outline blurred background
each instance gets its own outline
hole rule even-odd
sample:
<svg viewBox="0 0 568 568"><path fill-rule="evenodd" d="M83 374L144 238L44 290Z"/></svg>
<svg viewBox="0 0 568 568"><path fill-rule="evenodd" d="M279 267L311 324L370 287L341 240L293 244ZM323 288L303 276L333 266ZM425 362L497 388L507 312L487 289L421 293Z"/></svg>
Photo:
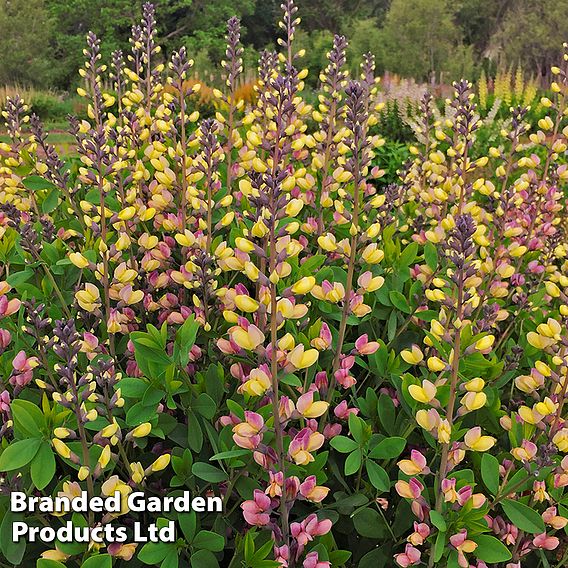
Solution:
<svg viewBox="0 0 568 568"><path fill-rule="evenodd" d="M318 89L318 78L335 33L345 34L349 40L348 67L355 74L364 52L370 51L375 55L387 109L383 126L390 138L403 142L413 138L412 111L426 89L443 98L448 92L452 80L466 77L475 83L481 110L493 120L498 118L500 105L531 104L549 81L550 68L560 57L562 42L568 40L568 0L297 0L301 22L296 38L296 47L307 49L302 65L308 68L307 94ZM0 0L0 108L8 95L18 92L53 131L65 126L67 113L82 115L84 102L75 93L80 80L77 72L83 58L82 51L87 31L92 30L101 38L103 55L108 59L114 49L129 50L130 27L140 19L142 0ZM257 57L262 49L273 49L281 31L277 24L281 15L280 0L155 0L159 37L165 57L184 44L195 61L194 75L205 86L195 105L204 114L214 112L206 93L222 83L219 64L224 54L226 20L233 15L240 16L243 27L242 41L245 47L242 98L253 97Z"/></svg>

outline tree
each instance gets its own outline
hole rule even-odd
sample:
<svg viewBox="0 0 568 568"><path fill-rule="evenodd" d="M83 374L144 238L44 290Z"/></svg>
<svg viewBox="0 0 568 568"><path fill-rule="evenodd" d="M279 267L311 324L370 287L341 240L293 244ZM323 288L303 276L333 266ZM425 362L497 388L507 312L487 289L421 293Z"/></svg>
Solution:
<svg viewBox="0 0 568 568"><path fill-rule="evenodd" d="M76 81L78 68L82 65L82 50L87 32L92 31L101 38L101 50L104 58L108 59L113 50L120 48L126 51L130 49L128 41L132 25L141 19L143 0L134 0L45 0L54 23L53 48L58 63L56 83L59 88L68 88ZM209 58L216 62L221 59L225 43L226 21L233 15L241 15L252 12L256 0L153 0L156 10L156 17L158 36L157 40L163 48L166 56L182 45L190 46L190 52L205 50Z"/></svg>
<svg viewBox="0 0 568 568"><path fill-rule="evenodd" d="M46 11L44 0L0 0L0 84L12 84L21 83L38 85L48 82L52 60L52 55L49 48L49 42L51 30L51 22Z"/></svg>
<svg viewBox="0 0 568 568"><path fill-rule="evenodd" d="M492 47L494 52L503 54L507 63L517 64L520 62L524 68L533 69L542 77L547 76L551 67L559 62L562 56L562 42L568 38L568 2L564 0L514 0L504 19L502 24L492 39Z"/></svg>
<svg viewBox="0 0 568 568"><path fill-rule="evenodd" d="M463 47L459 30L454 20L455 15L450 0L393 0L389 10L381 33L381 37L384 50L381 59L387 69L401 74L419 79L433 79L444 71L452 73L458 63L458 71L461 71L460 60L466 60L467 51Z"/></svg>

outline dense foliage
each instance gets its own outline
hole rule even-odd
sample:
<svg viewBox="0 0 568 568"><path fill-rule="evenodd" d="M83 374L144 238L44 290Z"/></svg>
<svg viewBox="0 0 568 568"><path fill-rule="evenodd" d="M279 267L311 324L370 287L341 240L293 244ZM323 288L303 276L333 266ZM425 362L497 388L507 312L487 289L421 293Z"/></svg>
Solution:
<svg viewBox="0 0 568 568"><path fill-rule="evenodd" d="M81 73L87 118L70 120L79 158L63 160L47 142L41 123L20 98L9 98L4 115L11 142L0 144L0 472L0 548L3 566L108 568L112 566L211 567L448 566L565 567L568 514L568 429L565 397L568 386L568 288L566 184L568 57L551 71L555 78L535 129L526 120L528 110L519 103L495 139L478 141L481 122L468 81L456 82L442 121L430 95L424 94L415 115L418 141L409 152L394 144L400 163L385 165L380 120L384 114L370 53L356 76L349 78L345 37L335 35L315 102L304 97L303 53L294 46L298 8L289 0L283 6L279 51L261 53L255 99L248 103L236 96L243 62L239 20L229 19L223 68L225 88L212 91L213 117L203 118L187 104L202 86L190 80L192 61L183 47L165 63L157 43L154 8L147 3L127 56L117 51L103 64L99 39L90 32ZM135 513L124 507L119 514L27 515L26 522L39 527L72 522L75 527L177 521L175 543L13 543L10 526L22 516L9 511L9 493L17 490L32 495L105 495L145 490L147 495L176 496L184 490L223 497L224 514Z"/></svg>

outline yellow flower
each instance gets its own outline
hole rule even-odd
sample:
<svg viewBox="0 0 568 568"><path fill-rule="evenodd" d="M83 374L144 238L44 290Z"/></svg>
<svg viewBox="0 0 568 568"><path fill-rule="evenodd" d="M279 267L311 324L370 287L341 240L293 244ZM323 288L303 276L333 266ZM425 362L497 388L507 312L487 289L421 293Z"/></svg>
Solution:
<svg viewBox="0 0 568 568"><path fill-rule="evenodd" d="M437 393L437 389L435 385L431 382L427 380L423 380L421 387L417 385L411 385L408 387L408 391L411 397L418 402L427 404L431 402L435 398Z"/></svg>
<svg viewBox="0 0 568 568"><path fill-rule="evenodd" d="M229 331L232 339L237 345L243 349L251 351L255 350L260 345L264 342L265 338L264 334L254 325L249 325L247 330L246 330L239 326L235 326Z"/></svg>
<svg viewBox="0 0 568 568"><path fill-rule="evenodd" d="M452 429L447 419L443 419L445 420L441 420L437 428L438 441L443 444L447 444L450 442Z"/></svg>
<svg viewBox="0 0 568 568"><path fill-rule="evenodd" d="M488 335L484 337L475 342L475 349L479 351L486 352L491 348L494 343L495 339L496 338L492 335Z"/></svg>
<svg viewBox="0 0 568 568"><path fill-rule="evenodd" d="M482 392L469 392L462 398L461 403L468 411L473 411L483 407L486 404L487 398L486 394Z"/></svg>
<svg viewBox="0 0 568 568"><path fill-rule="evenodd" d="M337 245L335 237L329 233L318 237L318 245L324 250L329 252L333 252L337 249Z"/></svg>
<svg viewBox="0 0 568 568"><path fill-rule="evenodd" d="M427 363L427 365L430 371L434 372L438 372L442 371L447 368L446 367L446 363L439 358L437 357L429 357Z"/></svg>
<svg viewBox="0 0 568 568"><path fill-rule="evenodd" d="M171 458L171 454L167 453L158 458L151 464L150 468L153 473L160 471L164 469L169 465Z"/></svg>
<svg viewBox="0 0 568 568"><path fill-rule="evenodd" d="M99 463L100 467L104 469L108 464L110 462L111 454L111 449L110 445L108 445L103 448L98 460L98 465Z"/></svg>
<svg viewBox="0 0 568 568"><path fill-rule="evenodd" d="M151 423L147 422L138 426L133 430L131 432L132 437L144 437L150 434L152 428Z"/></svg>
<svg viewBox="0 0 568 568"><path fill-rule="evenodd" d="M295 347L288 355L287 360L297 369L302 369L307 368L311 366L317 361L319 356L319 352L315 349L309 349L305 351L304 346L300 344Z"/></svg>
<svg viewBox="0 0 568 568"><path fill-rule="evenodd" d="M259 303L255 300L246 294L242 294L235 296L234 301L236 305L240 310L245 312L250 313L257 311L259 307Z"/></svg>
<svg viewBox="0 0 568 568"><path fill-rule="evenodd" d="M80 253L78 252L74 252L69 254L69 260L77 267L81 269L85 268L90 265L89 264L89 260Z"/></svg>
<svg viewBox="0 0 568 568"><path fill-rule="evenodd" d="M414 343L411 348L401 351L400 355L404 361L412 365L418 364L422 361L424 357L422 352L419 347Z"/></svg>
<svg viewBox="0 0 568 568"><path fill-rule="evenodd" d="M382 261L384 257L384 253L382 250L378 249L378 245L376 243L372 243L366 246L361 255L362 259L369 264L376 264Z"/></svg>
<svg viewBox="0 0 568 568"><path fill-rule="evenodd" d="M55 437L52 441L53 446L56 451L59 455L65 459L69 459L71 455L71 451L69 447L63 442L60 440L56 438Z"/></svg>
<svg viewBox="0 0 568 568"><path fill-rule="evenodd" d="M552 442L557 446L560 451L564 452L568 452L568 428L563 428L554 435Z"/></svg>
<svg viewBox="0 0 568 568"><path fill-rule="evenodd" d="M293 285L291 289L294 294L306 294L310 292L315 285L316 281L315 277L311 276L301 278L297 283Z"/></svg>
<svg viewBox="0 0 568 568"><path fill-rule="evenodd" d="M81 308L88 312L92 312L96 309L101 306L100 299L100 293L97 287L93 284L87 283L84 290L76 291L75 297L77 301Z"/></svg>
<svg viewBox="0 0 568 568"><path fill-rule="evenodd" d="M465 445L469 449L475 451L483 452L489 450L496 443L496 439L490 436L486 436L482 435L481 427L474 427L467 432L464 438Z"/></svg>
<svg viewBox="0 0 568 568"><path fill-rule="evenodd" d="M251 396L262 396L271 386L271 382L270 378L266 372L259 368L251 370L248 380L237 389L240 394L245 393Z"/></svg>

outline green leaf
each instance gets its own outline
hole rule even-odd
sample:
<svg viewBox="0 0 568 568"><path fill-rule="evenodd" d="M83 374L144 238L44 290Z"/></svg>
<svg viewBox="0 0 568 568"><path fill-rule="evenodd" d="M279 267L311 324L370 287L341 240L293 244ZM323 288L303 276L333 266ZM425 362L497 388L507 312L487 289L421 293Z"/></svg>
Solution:
<svg viewBox="0 0 568 568"><path fill-rule="evenodd" d="M192 545L199 549L204 549L209 550L215 552L219 552L223 550L225 545L225 539L220 535L214 532L206 530L201 530L195 537L192 543Z"/></svg>
<svg viewBox="0 0 568 568"><path fill-rule="evenodd" d="M203 549L197 551L191 555L190 560L192 568L218 568L219 564L216 558L211 551Z"/></svg>
<svg viewBox="0 0 568 568"><path fill-rule="evenodd" d="M364 537L377 539L384 537L386 526L384 520L376 510L368 508L364 508L357 513L353 518L353 523L358 534Z"/></svg>
<svg viewBox="0 0 568 568"><path fill-rule="evenodd" d="M402 293L394 290L389 291L389 298L392 304L397 308L403 312L408 314L412 312L412 310L405 297Z"/></svg>
<svg viewBox="0 0 568 568"><path fill-rule="evenodd" d="M209 420L213 418L215 414L217 407L214 400L206 393L201 393L197 398L192 404L192 408L200 414Z"/></svg>
<svg viewBox="0 0 568 568"><path fill-rule="evenodd" d="M200 423L195 414L192 410L188 410L188 424L187 429L188 443L190 448L195 452L200 452L203 444L203 434Z"/></svg>
<svg viewBox="0 0 568 568"><path fill-rule="evenodd" d="M166 543L153 543L151 542L144 545L138 554L138 559L144 563L150 565L154 565L161 562L167 556L173 545Z"/></svg>
<svg viewBox="0 0 568 568"><path fill-rule="evenodd" d="M48 214L52 212L57 208L59 197L60 192L58 188L54 187L49 192L45 198L42 203L41 209L44 214Z"/></svg>
<svg viewBox="0 0 568 568"><path fill-rule="evenodd" d="M124 378L117 384L117 388L121 388L121 396L128 398L142 398L148 387L149 383L140 378Z"/></svg>
<svg viewBox="0 0 568 568"><path fill-rule="evenodd" d="M353 413L350 413L348 420L349 431L355 440L360 443L362 442L363 434L363 429L365 424L363 420L358 417Z"/></svg>
<svg viewBox="0 0 568 568"><path fill-rule="evenodd" d="M36 564L36 568L66 568L65 565L60 562L54 560L41 558L37 560Z"/></svg>
<svg viewBox="0 0 568 568"><path fill-rule="evenodd" d="M40 176L34 175L29 176L22 180L22 183L26 189L28 189L33 192L34 191L38 191L46 189L53 189L57 187L54 184Z"/></svg>
<svg viewBox="0 0 568 568"><path fill-rule="evenodd" d="M7 561L16 566L20 566L20 563L24 555L26 548L26 540L20 537L19 542L12 542L12 536L13 524L16 522L20 522L24 521L23 515L7 511L4 514L0 528L0 549Z"/></svg>
<svg viewBox="0 0 568 568"><path fill-rule="evenodd" d="M344 550L335 550L329 552L329 560L333 566L342 566L348 561L352 554L350 551Z"/></svg>
<svg viewBox="0 0 568 568"><path fill-rule="evenodd" d="M358 447L358 443L351 439L345 436L336 436L331 439L330 444L333 448L342 453L349 453L353 451Z"/></svg>
<svg viewBox="0 0 568 568"><path fill-rule="evenodd" d="M418 253L418 243L412 243L405 247L405 248L402 252L399 258L399 266L410 266L414 261Z"/></svg>
<svg viewBox="0 0 568 568"><path fill-rule="evenodd" d="M362 458L362 454L361 450L357 448L353 452L349 454L345 462L344 470L346 475L351 475L357 472L361 466Z"/></svg>
<svg viewBox="0 0 568 568"><path fill-rule="evenodd" d="M81 564L81 568L112 568L112 559L110 555L106 554L101 554L103 555L99 555L91 557Z"/></svg>
<svg viewBox="0 0 568 568"><path fill-rule="evenodd" d="M34 484L38 490L44 489L52 480L56 470L56 461L50 444L44 441L41 445L37 453L31 463L31 477Z"/></svg>
<svg viewBox="0 0 568 568"><path fill-rule="evenodd" d="M398 457L404 449L406 445L406 439L401 437L390 437L383 440L370 452L369 457L375 459L393 459Z"/></svg>
<svg viewBox="0 0 568 568"><path fill-rule="evenodd" d="M427 242L424 247L424 258L427 266L433 270L435 270L437 266L438 262L438 255L437 250L435 245L430 242Z"/></svg>
<svg viewBox="0 0 568 568"><path fill-rule="evenodd" d="M178 521L181 528L184 536L187 542L191 543L195 535L197 520L195 511L193 510L187 513L182 513L178 515Z"/></svg>
<svg viewBox="0 0 568 568"><path fill-rule="evenodd" d="M472 540L478 544L478 546L475 551L475 556L479 559L487 563L495 563L506 562L512 558L512 554L502 542L493 536L485 535L481 535L472 537Z"/></svg>
<svg viewBox="0 0 568 568"><path fill-rule="evenodd" d="M395 407L391 397L383 393L379 397L377 408L378 416L381 423L387 432L390 434L394 432L395 420ZM386 352L386 349L383 350Z"/></svg>
<svg viewBox="0 0 568 568"><path fill-rule="evenodd" d="M177 330L174 345L174 359L183 367L187 366L189 359L190 351L195 342L199 328L199 324L193 315L186 319L182 326Z"/></svg>
<svg viewBox="0 0 568 568"><path fill-rule="evenodd" d="M493 495L497 495L499 488L499 462L492 454L484 453L481 460L481 473L482 479L485 485Z"/></svg>
<svg viewBox="0 0 568 568"><path fill-rule="evenodd" d="M15 429L19 437L32 438L38 438L42 435L41 431L46 427L45 418L39 407L29 401L18 399L12 402L11 407L12 414Z"/></svg>
<svg viewBox="0 0 568 568"><path fill-rule="evenodd" d="M435 543L433 553L435 562L439 562L443 555L445 550L446 538L446 532L438 532Z"/></svg>
<svg viewBox="0 0 568 568"><path fill-rule="evenodd" d="M30 463L34 458L37 453L42 442L39 438L30 438L32 439L23 440L14 442L7 447L0 456L0 471L11 471L19 469Z"/></svg>
<svg viewBox="0 0 568 568"><path fill-rule="evenodd" d="M217 460L222 460L245 456L251 454L251 450L243 449L233 449L235 450L230 450L216 454L210 458L209 457L210 461Z"/></svg>
<svg viewBox="0 0 568 568"><path fill-rule="evenodd" d="M227 474L220 469L214 466L207 463L201 462L195 462L192 467L192 473L197 477L204 480L209 482L216 483L227 480Z"/></svg>
<svg viewBox="0 0 568 568"><path fill-rule="evenodd" d="M159 568L178 568L179 564L179 559L178 552L175 548L171 549L162 562Z"/></svg>
<svg viewBox="0 0 568 568"><path fill-rule="evenodd" d="M432 523L438 530L442 532L446 532L447 528L446 522L443 517L439 512L432 509L429 514L430 515L430 519Z"/></svg>
<svg viewBox="0 0 568 568"><path fill-rule="evenodd" d="M542 518L538 512L524 504L520 502L509 499L505 499L501 504L506 515L517 528L531 534L539 534L545 532L545 527Z"/></svg>
<svg viewBox="0 0 568 568"><path fill-rule="evenodd" d="M366 470L369 477L369 480L373 486L377 489L382 492L386 492L390 491L390 479L386 471L381 466L370 460L366 460Z"/></svg>

